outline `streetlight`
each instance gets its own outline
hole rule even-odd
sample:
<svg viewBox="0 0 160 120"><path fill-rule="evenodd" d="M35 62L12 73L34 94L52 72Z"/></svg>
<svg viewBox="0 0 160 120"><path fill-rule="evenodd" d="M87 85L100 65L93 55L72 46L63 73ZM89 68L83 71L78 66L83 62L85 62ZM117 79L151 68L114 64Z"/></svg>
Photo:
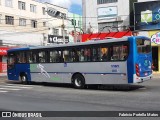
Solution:
<svg viewBox="0 0 160 120"><path fill-rule="evenodd" d="M52 17L56 17L57 18L62 19L62 25L61 25L63 37L63 44L65 44L65 30L64 19L66 18L64 13L61 12L53 8L49 7L47 9L47 14Z"/></svg>

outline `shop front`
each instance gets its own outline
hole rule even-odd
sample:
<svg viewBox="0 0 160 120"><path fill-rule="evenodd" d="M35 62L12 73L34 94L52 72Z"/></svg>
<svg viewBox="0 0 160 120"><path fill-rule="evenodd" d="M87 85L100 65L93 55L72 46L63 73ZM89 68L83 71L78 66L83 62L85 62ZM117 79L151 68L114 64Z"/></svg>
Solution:
<svg viewBox="0 0 160 120"><path fill-rule="evenodd" d="M151 37L152 47L152 55L153 69L155 72L160 72L160 31L150 31L148 32L149 34L150 39Z"/></svg>
<svg viewBox="0 0 160 120"><path fill-rule="evenodd" d="M7 50L10 48L6 47L0 47L0 73L6 73L7 71Z"/></svg>

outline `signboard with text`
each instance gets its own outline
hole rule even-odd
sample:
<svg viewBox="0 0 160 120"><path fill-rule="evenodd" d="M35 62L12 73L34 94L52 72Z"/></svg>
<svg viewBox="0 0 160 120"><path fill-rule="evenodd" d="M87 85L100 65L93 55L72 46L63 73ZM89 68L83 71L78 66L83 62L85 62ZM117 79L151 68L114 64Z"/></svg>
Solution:
<svg viewBox="0 0 160 120"><path fill-rule="evenodd" d="M0 47L0 55L7 55L7 51L9 48L2 47L1 49Z"/></svg>
<svg viewBox="0 0 160 120"><path fill-rule="evenodd" d="M135 27L135 30L156 30L160 29L160 1L149 1L147 2L140 2L134 3L134 13L135 19L134 23Z"/></svg>
<svg viewBox="0 0 160 120"><path fill-rule="evenodd" d="M112 18L116 17L118 13L117 7L115 6L111 6L109 7L104 7L98 8L98 19Z"/></svg>
<svg viewBox="0 0 160 120"><path fill-rule="evenodd" d="M64 43L63 36L49 35L48 36L48 43L62 44ZM68 43L69 43L69 36L65 36L65 44Z"/></svg>
<svg viewBox="0 0 160 120"><path fill-rule="evenodd" d="M156 44L160 44L160 32L158 32L154 34L151 36L151 42L155 43Z"/></svg>

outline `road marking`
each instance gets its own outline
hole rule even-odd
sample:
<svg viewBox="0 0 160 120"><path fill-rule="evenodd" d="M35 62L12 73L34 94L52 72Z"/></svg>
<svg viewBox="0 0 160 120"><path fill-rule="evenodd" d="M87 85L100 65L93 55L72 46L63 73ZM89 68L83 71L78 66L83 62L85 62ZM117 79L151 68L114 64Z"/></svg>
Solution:
<svg viewBox="0 0 160 120"><path fill-rule="evenodd" d="M29 87L36 86L34 85L28 85L16 84L7 84L5 85L14 86L18 86L16 85L20 86Z"/></svg>
<svg viewBox="0 0 160 120"><path fill-rule="evenodd" d="M21 85L17 84L3 84L1 85L0 86L0 93L5 93L13 91L26 90L33 88L33 86L25 85L23 85L19 84Z"/></svg>
<svg viewBox="0 0 160 120"><path fill-rule="evenodd" d="M30 89L34 87L29 87L17 86L6 85L8 84L4 85L0 85L0 87L11 88L21 88Z"/></svg>
<svg viewBox="0 0 160 120"><path fill-rule="evenodd" d="M9 91L7 91L0 91L0 93L5 93Z"/></svg>
<svg viewBox="0 0 160 120"><path fill-rule="evenodd" d="M22 90L20 89L8 88L0 88L2 90L11 90L15 91L18 90Z"/></svg>

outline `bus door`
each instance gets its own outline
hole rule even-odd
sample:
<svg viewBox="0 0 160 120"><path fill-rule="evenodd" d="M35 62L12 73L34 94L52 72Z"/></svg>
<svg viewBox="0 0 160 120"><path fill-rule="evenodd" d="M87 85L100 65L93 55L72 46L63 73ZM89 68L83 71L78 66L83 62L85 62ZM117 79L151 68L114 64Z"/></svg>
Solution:
<svg viewBox="0 0 160 120"><path fill-rule="evenodd" d="M136 75L139 77L146 77L152 74L152 60L151 45L151 41L149 40L141 39L137 39L137 51L136 66Z"/></svg>
<svg viewBox="0 0 160 120"><path fill-rule="evenodd" d="M16 57L14 53L10 53L8 54L7 65L7 69L8 79L11 80L15 80L16 78L16 70L15 69Z"/></svg>

